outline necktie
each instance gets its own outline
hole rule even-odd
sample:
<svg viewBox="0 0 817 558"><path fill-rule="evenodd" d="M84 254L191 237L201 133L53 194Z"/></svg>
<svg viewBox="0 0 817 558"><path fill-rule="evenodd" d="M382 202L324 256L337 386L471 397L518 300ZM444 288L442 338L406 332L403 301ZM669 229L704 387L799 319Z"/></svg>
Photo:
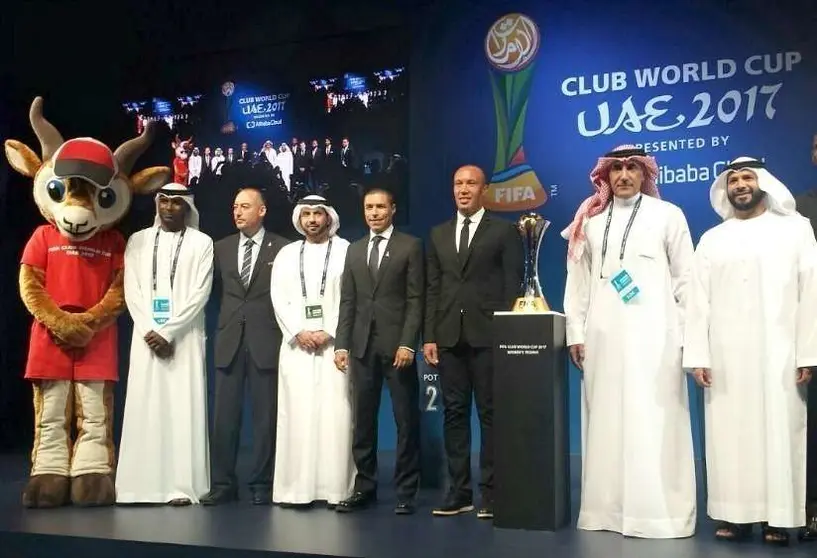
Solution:
<svg viewBox="0 0 817 558"><path fill-rule="evenodd" d="M383 240L383 236L378 235L373 238L373 244L370 255L368 265L370 274L372 281L375 281L377 276L379 265L379 243Z"/></svg>
<svg viewBox="0 0 817 558"><path fill-rule="evenodd" d="M461 230L460 235L458 250L458 254L460 261L464 261L465 256L468 252L469 236L469 226L471 222L467 216L463 221L463 225Z"/></svg>
<svg viewBox="0 0 817 558"><path fill-rule="evenodd" d="M241 273L241 280L245 288L249 286L252 257L252 249L254 242L250 239L248 239L245 244L245 248L243 258Z"/></svg>

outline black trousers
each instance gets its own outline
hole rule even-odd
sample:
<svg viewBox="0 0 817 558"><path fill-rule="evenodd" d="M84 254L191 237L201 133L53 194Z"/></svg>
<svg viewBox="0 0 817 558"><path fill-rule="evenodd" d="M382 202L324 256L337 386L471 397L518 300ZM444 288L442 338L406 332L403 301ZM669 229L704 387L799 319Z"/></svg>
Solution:
<svg viewBox="0 0 817 558"><path fill-rule="evenodd" d="M252 466L248 484L252 491L271 492L275 454L277 411L277 390L278 378L277 369L259 369L255 364L243 338L235 357L229 368L216 370L213 433L211 443L212 460L211 489L217 489L237 490L236 461L240 438L245 387L249 387L252 410Z"/></svg>
<svg viewBox="0 0 817 558"><path fill-rule="evenodd" d="M807 474L806 478L807 492L807 511L810 516L817 515L817 379L812 378L808 386L808 410L807 433Z"/></svg>
<svg viewBox="0 0 817 558"><path fill-rule="evenodd" d="M398 499L413 499L419 487L420 473L420 447L419 382L415 360L409 367L399 369L392 367L395 355L383 353L375 349L369 349L362 359L354 358L350 369L352 383L354 406L354 427L352 451L357 470L354 491L373 493L377 488L377 456L378 416L384 378L389 388L397 432L397 441L394 478L395 488ZM375 347L376 343L370 342L369 347Z"/></svg>
<svg viewBox="0 0 817 558"><path fill-rule="evenodd" d="M474 347L462 342L451 348L440 347L438 368L444 407L444 442L451 485L449 495L458 499L472 501L473 497L471 482L471 421L472 393L475 400L481 429L480 465L481 477L479 485L483 502L490 504L493 499L493 358L491 347Z"/></svg>

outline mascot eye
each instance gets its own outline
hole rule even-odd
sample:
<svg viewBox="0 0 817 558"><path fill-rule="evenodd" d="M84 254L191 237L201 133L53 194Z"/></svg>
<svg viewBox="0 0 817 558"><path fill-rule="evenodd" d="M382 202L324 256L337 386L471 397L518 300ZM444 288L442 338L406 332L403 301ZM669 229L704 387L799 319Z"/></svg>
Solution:
<svg viewBox="0 0 817 558"><path fill-rule="evenodd" d="M57 179L53 179L48 182L46 187L49 197L55 202L59 202L63 201L66 192L66 188L63 182Z"/></svg>
<svg viewBox="0 0 817 558"><path fill-rule="evenodd" d="M104 189L99 192L98 197L98 201L100 205L103 209L109 209L115 204L116 200L116 196L115 192L109 189Z"/></svg>

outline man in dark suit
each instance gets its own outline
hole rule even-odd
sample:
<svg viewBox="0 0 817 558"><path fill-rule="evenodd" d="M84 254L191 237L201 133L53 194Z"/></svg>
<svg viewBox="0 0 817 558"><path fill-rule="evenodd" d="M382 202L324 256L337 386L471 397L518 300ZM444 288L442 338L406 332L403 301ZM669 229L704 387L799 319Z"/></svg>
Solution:
<svg viewBox="0 0 817 558"><path fill-rule="evenodd" d="M431 230L427 253L427 283L423 353L429 366L438 367L444 406L444 440L451 486L443 504L432 512L436 515L449 516L474 510L471 484L470 463L471 440L470 423L472 392L476 401L481 430L480 464L481 474L480 486L482 499L477 517L489 519L493 517L493 443L492 432L493 412L492 397L493 375L491 323L494 311L509 310L518 294L523 275L523 256L521 242L513 224L486 212L481 201L488 186L482 169L470 165L459 168L454 175L453 191L458 215Z"/></svg>
<svg viewBox="0 0 817 558"><path fill-rule="evenodd" d="M377 478L377 420L384 377L389 387L397 429L397 446L394 478L398 500L395 512L399 514L414 513L420 473L419 448L419 383L414 355L422 322L424 279L422 243L419 239L395 230L392 223L396 208L392 195L383 189L373 189L364 196L364 214L371 233L349 246L344 270L335 351L335 365L345 373L351 360L351 379L354 392L354 415L353 454L357 470L353 495L338 506L337 511L352 511L364 508L376 500Z"/></svg>
<svg viewBox="0 0 817 558"><path fill-rule="evenodd" d="M817 541L817 381L813 380L808 385L807 454L807 476L806 483L807 492L806 527L801 531L799 536L801 541ZM801 194L796 199L797 211L810 221L817 237L817 188L813 188ZM817 133L812 138L811 156L813 164L817 165ZM814 316L817 317L817 309Z"/></svg>
<svg viewBox="0 0 817 558"><path fill-rule="evenodd" d="M252 468L248 482L254 505L270 504L275 447L277 404L277 374L279 350L282 335L275 319L270 296L270 280L271 266L277 253L288 241L281 237L264 230L263 223L266 207L262 194L258 189L248 188L240 191L235 198L233 209L234 222L239 232L217 242L214 247L215 266L213 291L221 298L215 344L215 364L216 368L213 434L211 438L212 477L211 491L201 502L207 506L237 499L238 491L235 468L240 432L245 384L249 384L252 409L253 443Z"/></svg>

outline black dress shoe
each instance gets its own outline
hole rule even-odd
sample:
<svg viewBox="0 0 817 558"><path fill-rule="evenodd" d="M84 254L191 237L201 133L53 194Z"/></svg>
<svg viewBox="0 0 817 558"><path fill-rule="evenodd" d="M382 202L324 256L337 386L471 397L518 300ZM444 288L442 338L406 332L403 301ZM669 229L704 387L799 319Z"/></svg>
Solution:
<svg viewBox="0 0 817 558"><path fill-rule="evenodd" d="M457 498L448 498L443 504L442 506L436 508L431 512L436 516L452 516L470 512L474 510L473 502L469 499Z"/></svg>
<svg viewBox="0 0 817 558"><path fill-rule="evenodd" d="M253 505L271 505L271 493L264 491L254 491L252 495L251 501Z"/></svg>
<svg viewBox="0 0 817 558"><path fill-rule="evenodd" d="M817 515L809 517L807 524L804 528L799 531L798 537L801 542L812 542L817 541Z"/></svg>
<svg viewBox="0 0 817 558"><path fill-rule="evenodd" d="M365 508L372 504L376 501L376 495L372 493L355 492L351 497L339 503L336 509L337 512L350 512L360 510Z"/></svg>
<svg viewBox="0 0 817 558"><path fill-rule="evenodd" d="M398 502L394 510L395 514L402 515L407 515L414 514L416 510L413 502L408 500L398 501Z"/></svg>
<svg viewBox="0 0 817 558"><path fill-rule="evenodd" d="M228 489L213 489L206 495L200 499L201 505L209 506L227 503L229 502L238 500L237 491Z"/></svg>

